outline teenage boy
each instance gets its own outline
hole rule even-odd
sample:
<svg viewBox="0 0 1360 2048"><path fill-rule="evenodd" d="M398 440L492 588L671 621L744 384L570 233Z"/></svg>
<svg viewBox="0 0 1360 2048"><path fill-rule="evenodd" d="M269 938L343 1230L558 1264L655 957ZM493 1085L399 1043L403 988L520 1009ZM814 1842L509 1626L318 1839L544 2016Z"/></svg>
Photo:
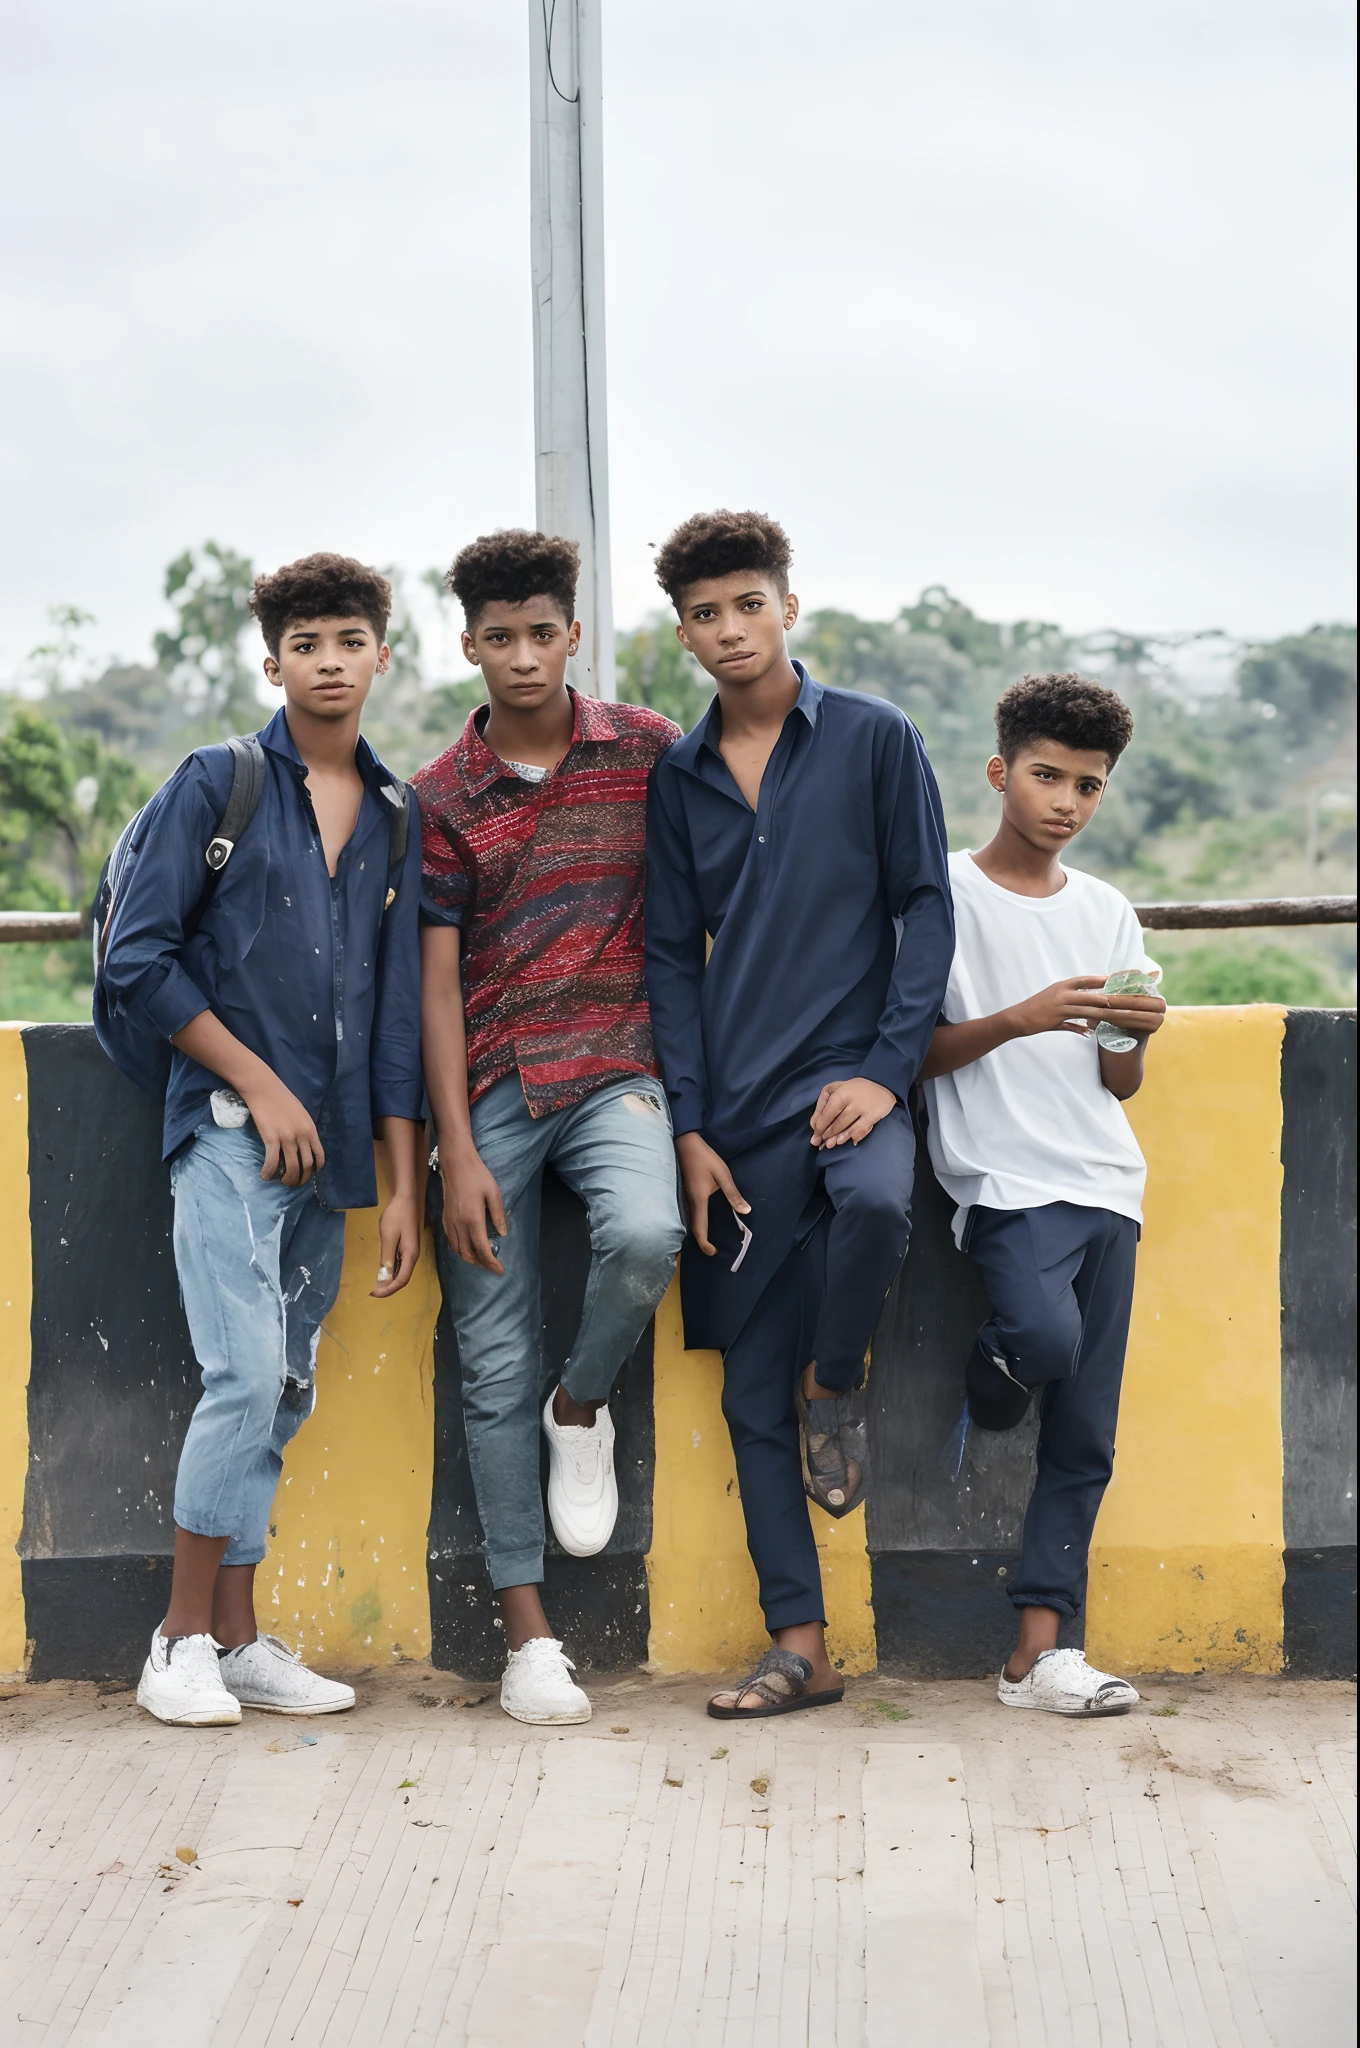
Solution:
<svg viewBox="0 0 1360 2048"><path fill-rule="evenodd" d="M959 937L943 1011L925 1063L930 1152L939 1181L956 1204L955 1239L983 1270L993 1313L979 1334L966 1368L968 1413L981 1429L1009 1430L1039 1401L1038 1473L1025 1520L1021 1566L1008 1591L1020 1615L1019 1640L998 1684L1003 1704L1066 1714L1116 1714L1138 1701L1133 1687L1088 1665L1082 1651L1057 1647L1060 1623L1081 1611L1092 1528L1111 1470L1145 1178L1145 1165L1121 1106L1141 1084L1146 1041L1164 1020L1165 1004L1157 995L1104 995L1105 978L1119 969L1154 973L1133 908L1114 888L1062 863L1063 852L1093 817L1134 726L1127 708L1112 691L1072 674L1026 677L997 706L998 749L985 772L1002 801L1000 827L985 848L949 857ZM1121 1052L1097 1043L1102 1021L1136 1042Z"/></svg>
<svg viewBox="0 0 1360 2048"><path fill-rule="evenodd" d="M169 1610L153 1636L137 1700L160 1720L195 1726L240 1721L242 1705L291 1714L338 1712L354 1705L353 1689L313 1674L275 1637L257 1634L252 1591L285 1449L314 1407L317 1338L339 1288L346 1210L376 1204L373 1129L384 1137L394 1190L380 1218L379 1298L405 1287L419 1253L416 1138L422 1103L418 1037L419 826L412 825L402 865L394 869L392 816L409 798L358 733L374 674L386 670L391 587L375 570L334 554L316 554L255 581L251 604L269 652L263 670L285 701L259 736L263 776L256 807L206 894L205 849L226 845L218 835L233 782L232 754L222 745L191 754L143 814L136 857L113 911L103 974L110 998L133 1024L174 1047L164 1118L164 1154L172 1163L175 1260L203 1390L182 1448L174 1499L175 1555Z"/></svg>
<svg viewBox="0 0 1360 2048"><path fill-rule="evenodd" d="M711 709L657 769L649 817L648 988L690 1219L681 1265L686 1344L723 1350L724 1395L749 1543L772 1647L751 1675L709 1704L715 1718L759 1717L838 1701L844 1688L827 1655L820 1571L805 1493L835 1516L851 1512L867 1486L865 1357L882 1305L906 1249L915 1146L906 1104L939 1013L954 944L939 793L917 733L899 710L881 698L822 687L789 655L785 637L798 615L785 532L763 514L719 512L687 520L660 549L655 572L678 612L677 636L717 683Z"/></svg>
<svg viewBox="0 0 1360 2048"><path fill-rule="evenodd" d="M574 616L579 550L563 539L515 529L479 538L459 553L446 580L465 611L464 655L481 668L489 702L472 713L460 739L415 779L425 817L422 1036L440 1170L431 1187L440 1277L457 1337L469 1458L492 1586L498 1595L508 1654L499 1700L521 1722L556 1724L589 1720L591 1708L542 1606L544 1519L540 1477L540 1418L549 1453L548 1505L557 1542L573 1557L597 1554L610 1540L618 1508L608 1396L670 1281L681 1236L669 1118L657 1074L644 985L642 910L647 782L679 731L670 721L640 706L599 702L568 687L567 671L581 634ZM580 1326L558 1386L544 1385L539 1238L541 1186L548 1167L587 1204L592 1254Z"/></svg>

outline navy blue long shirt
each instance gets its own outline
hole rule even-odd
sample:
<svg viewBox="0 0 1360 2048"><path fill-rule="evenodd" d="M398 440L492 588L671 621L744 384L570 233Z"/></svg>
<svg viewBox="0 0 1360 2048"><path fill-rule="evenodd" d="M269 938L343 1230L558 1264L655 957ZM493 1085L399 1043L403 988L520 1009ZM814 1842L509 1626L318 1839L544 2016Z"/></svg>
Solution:
<svg viewBox="0 0 1360 2048"><path fill-rule="evenodd" d="M421 1118L423 1097L419 1042L419 906L422 836L414 809L395 899L388 908L391 804L382 791L401 786L361 738L355 756L365 787L354 831L331 878L307 787L307 774L281 709L260 734L267 770L259 806L214 885L198 929L191 929L207 876L204 854L231 793L232 764L226 747L203 750L184 762L148 806L143 843L115 908L104 967L109 995L139 1028L167 1040L208 1009L274 1072L313 1117L327 1155L316 1185L323 1201L339 1209L371 1206L377 1199L372 1139L375 1117ZM210 1115L209 1098L222 1079L176 1049L166 1094L163 1156L172 1157Z"/></svg>
<svg viewBox="0 0 1360 2048"><path fill-rule="evenodd" d="M863 1074L905 1099L922 1065L943 1002L955 939L939 791L918 733L887 700L819 685L795 662L802 687L763 773L757 810L752 811L720 753L721 711L717 698L694 730L670 749L654 772L649 806L646 923L647 984L654 1033L677 1136L699 1129L722 1151L736 1152L794 1114L809 1115L824 1083Z"/></svg>

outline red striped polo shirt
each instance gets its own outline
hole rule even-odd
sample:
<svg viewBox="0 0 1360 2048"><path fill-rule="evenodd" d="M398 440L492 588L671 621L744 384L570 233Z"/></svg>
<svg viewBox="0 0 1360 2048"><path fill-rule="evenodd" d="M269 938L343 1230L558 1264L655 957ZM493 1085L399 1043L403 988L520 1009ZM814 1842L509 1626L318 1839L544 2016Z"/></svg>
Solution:
<svg viewBox="0 0 1360 2048"><path fill-rule="evenodd" d="M474 711L458 741L414 778L423 824L422 914L428 921L459 925L471 1101L517 1068L530 1112L540 1117L580 1101L608 1082L630 1074L657 1074L644 980L643 899L647 785L653 766L681 734L673 722L642 706L600 702L572 691L574 722L570 746L558 766L540 783L527 782L487 747L481 735L488 709Z"/></svg>

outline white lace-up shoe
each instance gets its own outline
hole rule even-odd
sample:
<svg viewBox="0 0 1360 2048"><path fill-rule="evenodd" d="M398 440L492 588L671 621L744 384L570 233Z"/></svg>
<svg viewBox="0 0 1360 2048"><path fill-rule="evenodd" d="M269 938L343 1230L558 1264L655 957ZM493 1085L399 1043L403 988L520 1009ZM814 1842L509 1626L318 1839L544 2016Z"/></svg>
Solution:
<svg viewBox="0 0 1360 2048"><path fill-rule="evenodd" d="M593 1556L605 1547L614 1529L618 1510L618 1495L613 1458L615 1433L607 1404L598 1409L593 1427L558 1425L553 1415L553 1396L549 1397L543 1412L542 1424L549 1448L548 1508L554 1532L563 1550L575 1557Z"/></svg>
<svg viewBox="0 0 1360 2048"><path fill-rule="evenodd" d="M589 1722L593 1712L587 1695L573 1680L574 1665L563 1653L563 1644L552 1638L531 1638L518 1650L510 1653L501 1685L500 1704L503 1711L519 1721L539 1725L565 1725Z"/></svg>
<svg viewBox="0 0 1360 2048"><path fill-rule="evenodd" d="M1017 1681L1008 1681L1003 1674L998 1683L998 1697L1004 1705L1079 1717L1094 1717L1125 1713L1140 1700L1136 1689L1124 1680L1096 1670L1088 1664L1083 1652L1074 1648L1060 1648L1041 1653L1028 1673Z"/></svg>
<svg viewBox="0 0 1360 2048"><path fill-rule="evenodd" d="M350 1686L315 1674L276 1637L262 1634L255 1641L232 1650L221 1661L223 1682L240 1705L262 1711L293 1715L314 1715L347 1711L355 1705L356 1694Z"/></svg>
<svg viewBox="0 0 1360 2048"><path fill-rule="evenodd" d="M223 1683L217 1643L209 1633L168 1638L157 1629L137 1690L137 1704L167 1724L190 1726L233 1725L241 1720L240 1704Z"/></svg>

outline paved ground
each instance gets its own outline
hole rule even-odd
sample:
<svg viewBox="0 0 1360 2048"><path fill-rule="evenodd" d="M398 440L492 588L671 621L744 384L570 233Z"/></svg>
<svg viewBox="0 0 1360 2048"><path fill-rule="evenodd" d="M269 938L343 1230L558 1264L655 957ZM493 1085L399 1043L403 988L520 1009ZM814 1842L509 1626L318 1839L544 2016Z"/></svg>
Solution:
<svg viewBox="0 0 1360 2048"><path fill-rule="evenodd" d="M0 2039L6 2047L227 2048L281 2043L646 2048L832 2048L1114 2048L1330 2048L1354 2039L1353 1721L1348 1687L1277 1681L1154 1681L1129 1719L1084 1725L1003 1712L983 1685L858 1681L841 1709L737 1730L701 1718L702 1685L637 1678L597 1687L594 1724L537 1740L500 1715L493 1695L418 1666L364 1678L361 1708L344 1720L298 1723L251 1715L239 1730L167 1731L142 1718L125 1691L50 1684L0 1698Z"/></svg>

